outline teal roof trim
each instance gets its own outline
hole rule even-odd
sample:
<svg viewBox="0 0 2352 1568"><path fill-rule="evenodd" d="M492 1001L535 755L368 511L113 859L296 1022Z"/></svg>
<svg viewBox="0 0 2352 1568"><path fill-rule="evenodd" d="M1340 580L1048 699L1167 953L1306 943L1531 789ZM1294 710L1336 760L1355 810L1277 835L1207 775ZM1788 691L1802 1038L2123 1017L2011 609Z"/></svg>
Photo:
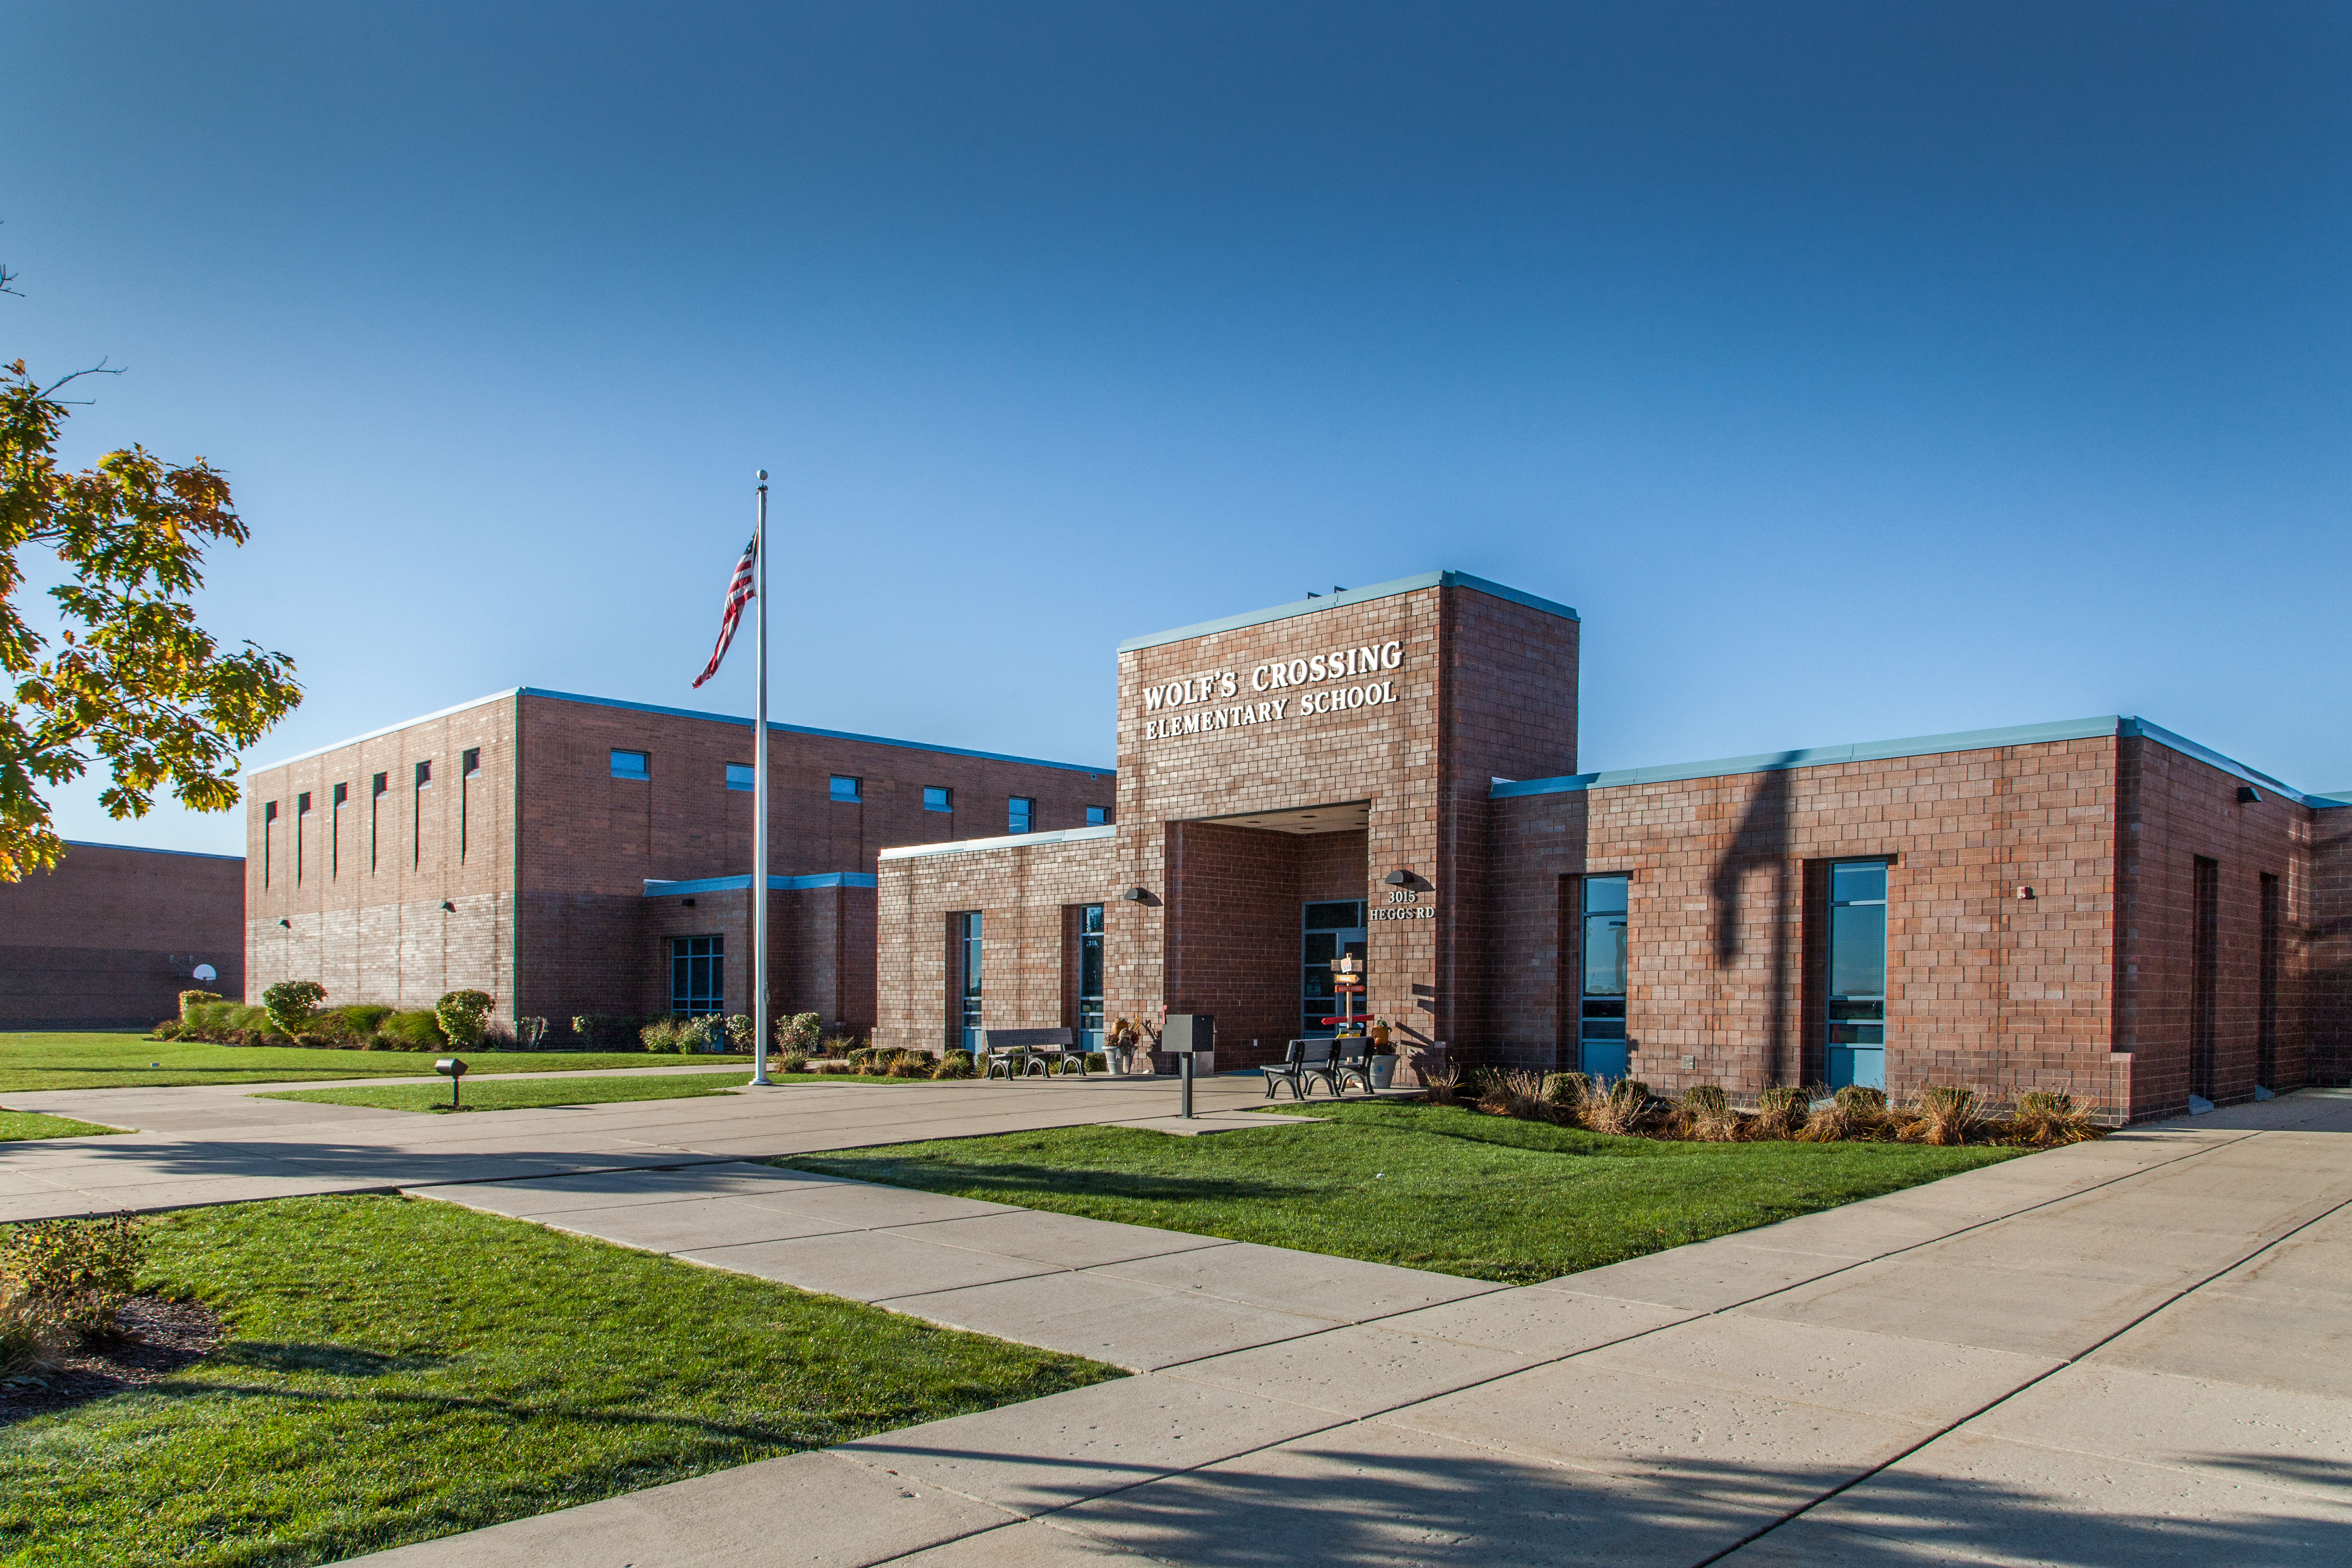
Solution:
<svg viewBox="0 0 2352 1568"><path fill-rule="evenodd" d="M669 881L645 879L643 897L651 898L749 889L753 879L747 874L731 877ZM788 891L835 888L876 889L878 879L872 873L832 873L788 877L770 875L768 881L770 891Z"/></svg>
<svg viewBox="0 0 2352 1568"><path fill-rule="evenodd" d="M92 841L62 840L68 847L89 847L121 850L138 853L226 860L244 861L245 857L207 852L189 851Z"/></svg>
<svg viewBox="0 0 2352 1568"><path fill-rule="evenodd" d="M1128 639L1117 645L1120 653L1196 638L1432 587L1447 586L1465 587L1570 620L1581 620L1575 608L1472 575L1450 571L1435 571L1362 588L1345 591Z"/></svg>
<svg viewBox="0 0 2352 1568"><path fill-rule="evenodd" d="M1496 781L1490 787L1491 799L1505 799L1890 759L2054 742L2104 736L2132 736L2151 740L2306 806L2324 807L2352 804L2352 800L2307 795L2151 722L2134 717L2108 715L2069 721L1878 741L1527 781Z"/></svg>
<svg viewBox="0 0 2352 1568"><path fill-rule="evenodd" d="M1094 826L886 848L879 851L879 858L884 860L950 853L958 853L1037 847L1113 838L1118 829L1112 824Z"/></svg>

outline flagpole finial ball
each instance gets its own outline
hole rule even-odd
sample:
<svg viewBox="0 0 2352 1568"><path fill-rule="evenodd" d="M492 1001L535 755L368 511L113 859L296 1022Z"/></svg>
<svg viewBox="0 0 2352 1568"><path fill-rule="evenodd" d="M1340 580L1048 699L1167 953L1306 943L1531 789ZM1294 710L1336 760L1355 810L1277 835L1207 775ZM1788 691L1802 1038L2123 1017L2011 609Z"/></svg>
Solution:
<svg viewBox="0 0 2352 1568"><path fill-rule="evenodd" d="M769 476L767 470L761 468L757 471L757 477L759 480L763 481L767 480Z"/></svg>

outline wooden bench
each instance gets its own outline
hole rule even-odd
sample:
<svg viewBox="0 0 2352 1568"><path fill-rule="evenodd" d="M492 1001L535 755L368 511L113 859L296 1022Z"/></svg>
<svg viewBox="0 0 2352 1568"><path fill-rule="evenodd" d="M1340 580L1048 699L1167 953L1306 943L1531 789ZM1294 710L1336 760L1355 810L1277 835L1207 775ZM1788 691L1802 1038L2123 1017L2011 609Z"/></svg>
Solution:
<svg viewBox="0 0 2352 1568"><path fill-rule="evenodd" d="M1079 1076L1086 1076L1086 1054L1079 1049L1076 1030L1063 1028L984 1029L982 1035L983 1078L994 1077L1001 1066L1007 1079L1024 1076L1052 1076L1054 1062L1060 1061L1066 1077L1074 1061Z"/></svg>

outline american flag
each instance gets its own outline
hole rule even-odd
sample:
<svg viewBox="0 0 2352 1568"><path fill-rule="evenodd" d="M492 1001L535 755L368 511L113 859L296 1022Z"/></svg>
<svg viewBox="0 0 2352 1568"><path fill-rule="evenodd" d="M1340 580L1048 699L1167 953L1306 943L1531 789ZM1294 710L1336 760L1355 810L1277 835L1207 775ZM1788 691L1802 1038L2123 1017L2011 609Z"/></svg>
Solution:
<svg viewBox="0 0 2352 1568"><path fill-rule="evenodd" d="M727 590L721 625L716 646L706 668L692 683L695 688L701 686L717 672L729 648L741 616L744 606L754 595L754 566L759 539L756 533L739 559Z"/></svg>

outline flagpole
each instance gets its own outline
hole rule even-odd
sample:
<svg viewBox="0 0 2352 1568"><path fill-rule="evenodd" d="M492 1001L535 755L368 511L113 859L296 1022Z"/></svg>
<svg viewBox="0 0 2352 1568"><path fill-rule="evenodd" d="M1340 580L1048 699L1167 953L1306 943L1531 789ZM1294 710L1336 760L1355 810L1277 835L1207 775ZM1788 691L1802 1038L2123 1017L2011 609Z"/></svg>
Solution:
<svg viewBox="0 0 2352 1568"><path fill-rule="evenodd" d="M768 758L768 660L765 527L768 503L767 470L758 469L757 510L754 542L755 672L753 846L751 885L755 1066L751 1086L768 1086L767 1056L770 1031L769 999L768 880L769 775Z"/></svg>

